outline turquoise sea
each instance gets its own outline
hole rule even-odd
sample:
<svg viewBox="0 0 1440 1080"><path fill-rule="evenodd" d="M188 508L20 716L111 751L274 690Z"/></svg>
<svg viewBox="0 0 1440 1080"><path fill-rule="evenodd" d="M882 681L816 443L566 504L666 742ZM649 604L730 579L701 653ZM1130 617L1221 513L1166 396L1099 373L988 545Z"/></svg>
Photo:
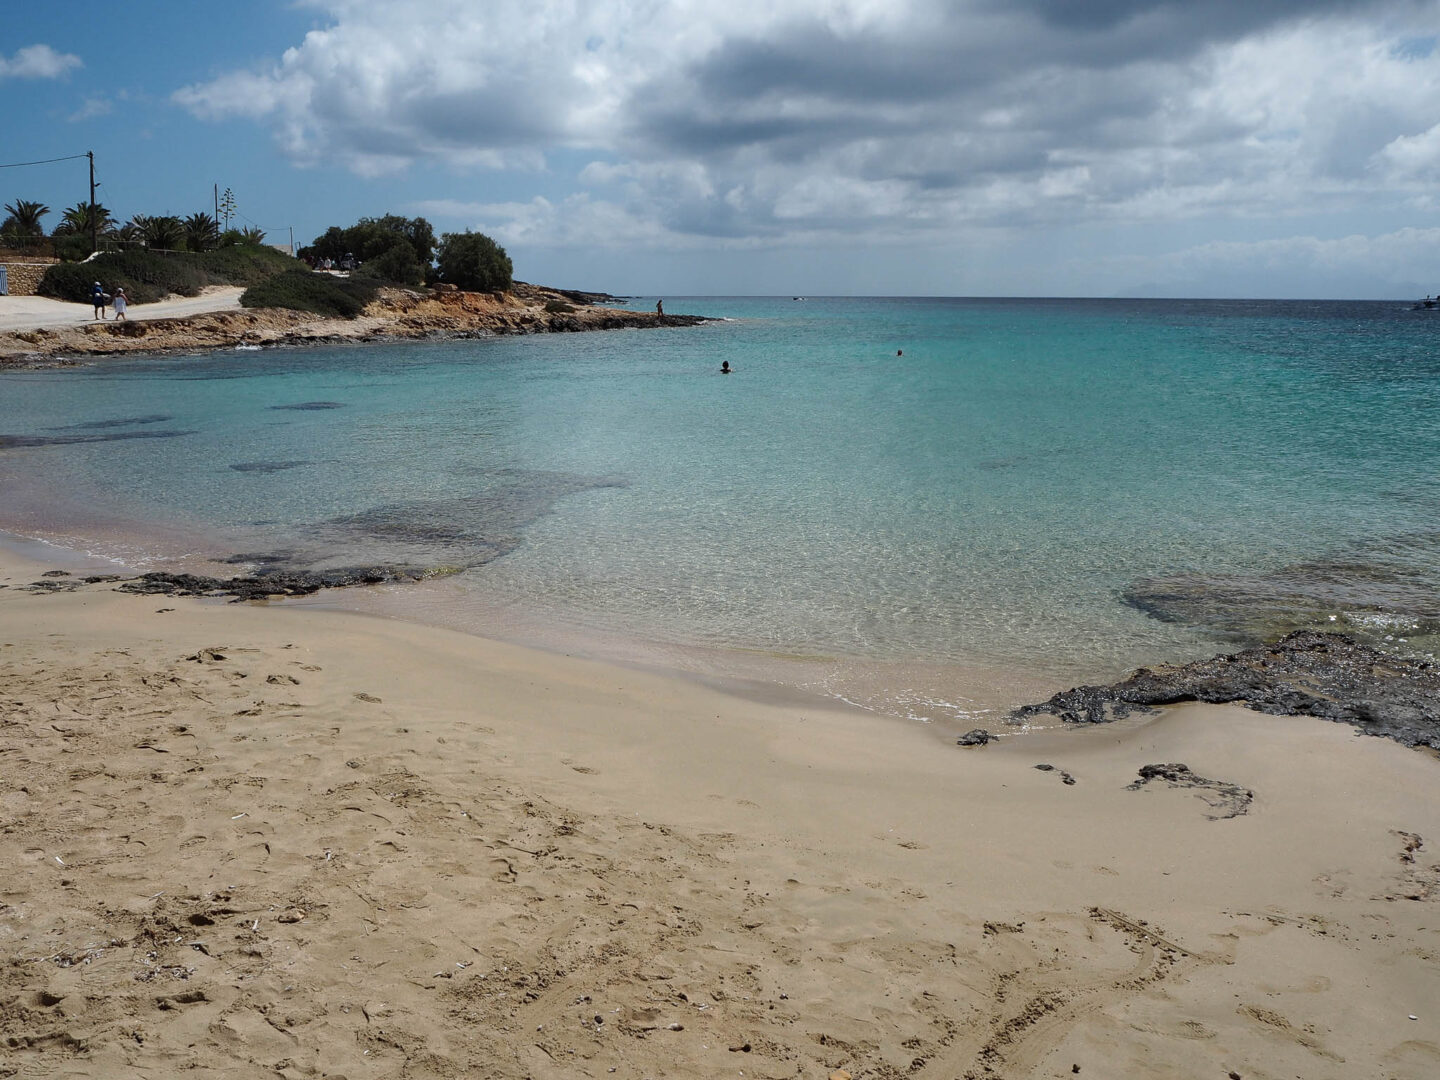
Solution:
<svg viewBox="0 0 1440 1080"><path fill-rule="evenodd" d="M959 722L1037 690L1114 677L1137 665L1203 656L1300 624L1350 628L1394 648L1433 650L1440 627L1440 317L1398 303L665 297L666 309L723 319L694 328L186 355L0 374L0 528L138 568L194 567L241 555L231 567L400 563L434 572L430 580L327 595L310 602L417 618L576 652L805 686L900 715Z"/></svg>

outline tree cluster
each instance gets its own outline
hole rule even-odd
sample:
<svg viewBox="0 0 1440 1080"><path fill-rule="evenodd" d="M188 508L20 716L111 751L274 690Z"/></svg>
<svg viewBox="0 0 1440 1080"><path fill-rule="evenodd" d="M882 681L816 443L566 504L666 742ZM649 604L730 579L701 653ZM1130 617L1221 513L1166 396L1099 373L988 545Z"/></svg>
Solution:
<svg viewBox="0 0 1440 1080"><path fill-rule="evenodd" d="M463 233L448 233L443 235L438 251L437 280L468 291L496 292L508 290L512 284L512 262L504 249L488 236L467 230Z"/></svg>
<svg viewBox="0 0 1440 1080"><path fill-rule="evenodd" d="M433 226L425 219L388 214L379 218L363 218L348 228L332 226L309 246L299 249L298 257L315 261L329 259L338 263L351 257L361 264L363 275L407 285L423 284L434 257L436 242Z"/></svg>
<svg viewBox="0 0 1440 1080"><path fill-rule="evenodd" d="M78 203L63 211L48 240L55 255L63 260L81 260L92 252L92 240L105 250L148 248L152 250L202 252L230 246L263 243L266 234L259 228L232 229L221 232L213 215L208 212L198 212L183 218L172 215L137 215L122 223L101 204ZM51 208L41 202L20 199L4 206L7 215L0 223L0 246L15 250L35 251L46 245L47 235L41 219L52 213Z"/></svg>
<svg viewBox="0 0 1440 1080"><path fill-rule="evenodd" d="M377 218L363 218L349 228L331 226L309 246L301 248L297 254L308 261L332 260L339 265L354 259L360 275L410 286L436 281L451 284L468 291L504 291L512 286L512 263L505 251L491 237L469 231L443 234L437 243L434 229L426 219L387 214Z"/></svg>

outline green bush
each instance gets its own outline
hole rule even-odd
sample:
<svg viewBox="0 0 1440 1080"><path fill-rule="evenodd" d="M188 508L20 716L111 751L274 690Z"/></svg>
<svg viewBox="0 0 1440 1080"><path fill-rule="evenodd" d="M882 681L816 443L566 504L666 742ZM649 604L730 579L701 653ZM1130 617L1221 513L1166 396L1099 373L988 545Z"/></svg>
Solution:
<svg viewBox="0 0 1440 1080"><path fill-rule="evenodd" d="M246 286L255 285L277 274L297 269L298 265L295 259L271 247L260 245L236 245L205 252L194 257L203 266L213 283Z"/></svg>
<svg viewBox="0 0 1440 1080"><path fill-rule="evenodd" d="M296 266L295 260L272 248L248 245L201 253L162 253L141 249L104 253L85 263L62 263L49 267L37 290L41 295L88 304L93 283L99 280L107 293L113 294L117 287L123 287L131 303L149 303L171 294L194 296L207 285L252 285Z"/></svg>
<svg viewBox="0 0 1440 1080"><path fill-rule="evenodd" d="M426 219L418 217L413 219L391 214L378 218L362 218L353 226L344 229L333 225L310 246L299 250L300 257L312 256L316 259L330 258L338 262L348 256L353 256L363 264L381 257L402 242L412 247L416 261L422 268L429 266L434 254L435 242L433 227ZM412 279L390 278L410 285Z"/></svg>
<svg viewBox="0 0 1440 1080"><path fill-rule="evenodd" d="M439 280L454 285L463 290L485 292L506 291L512 287L512 263L505 251L490 237L467 230L463 233L447 233L442 237L437 258Z"/></svg>
<svg viewBox="0 0 1440 1080"><path fill-rule="evenodd" d="M89 303L93 282L99 281L107 293L113 294L118 287L123 287L130 301L137 304L152 302L170 294L194 296L210 281L202 269L186 256L160 254L139 249L129 251L103 254L86 263L59 263L47 270L38 288L40 295L82 303Z"/></svg>
<svg viewBox="0 0 1440 1080"><path fill-rule="evenodd" d="M269 307L311 312L322 315L352 319L358 316L377 292L377 284L371 279L343 279L302 269L291 269L250 287L240 297L241 306L252 308Z"/></svg>
<svg viewBox="0 0 1440 1080"><path fill-rule="evenodd" d="M360 276L397 284L410 286L422 283L425 273L410 244L399 242L380 254L363 262L355 273Z"/></svg>
<svg viewBox="0 0 1440 1080"><path fill-rule="evenodd" d="M74 262L81 260L88 256L92 250L90 235L68 234L56 234L52 239L54 255L63 261Z"/></svg>

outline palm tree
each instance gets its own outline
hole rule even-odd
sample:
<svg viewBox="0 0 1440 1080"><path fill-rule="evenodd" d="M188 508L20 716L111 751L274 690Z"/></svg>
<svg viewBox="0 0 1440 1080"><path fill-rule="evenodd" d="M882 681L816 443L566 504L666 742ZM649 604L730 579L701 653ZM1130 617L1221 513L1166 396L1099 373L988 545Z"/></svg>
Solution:
<svg viewBox="0 0 1440 1080"><path fill-rule="evenodd" d="M129 221L112 229L112 237L123 245L128 246L136 246L142 244L144 239L144 222L148 219L143 215L137 215Z"/></svg>
<svg viewBox="0 0 1440 1080"><path fill-rule="evenodd" d="M191 251L198 252L208 250L217 246L219 238L219 229L213 216L203 212L190 215L182 221L187 246Z"/></svg>
<svg viewBox="0 0 1440 1080"><path fill-rule="evenodd" d="M177 250L185 240L185 226L178 217L167 215L150 216L136 215L130 222L150 249Z"/></svg>
<svg viewBox="0 0 1440 1080"><path fill-rule="evenodd" d="M111 232L116 224L108 209L99 204L93 204L85 203L78 203L62 212L62 220L54 229L52 235L57 236L79 235L87 237L91 235L93 221L95 234L103 236Z"/></svg>
<svg viewBox="0 0 1440 1080"><path fill-rule="evenodd" d="M8 215L0 225L0 232L4 237L6 244L17 247L34 247L44 236L44 230L40 223L40 218L50 213L50 208L43 203L18 199L13 203L4 205L4 209Z"/></svg>
<svg viewBox="0 0 1440 1080"><path fill-rule="evenodd" d="M252 226L239 230L240 242L246 244L260 244L264 242L266 234L264 230L258 227Z"/></svg>

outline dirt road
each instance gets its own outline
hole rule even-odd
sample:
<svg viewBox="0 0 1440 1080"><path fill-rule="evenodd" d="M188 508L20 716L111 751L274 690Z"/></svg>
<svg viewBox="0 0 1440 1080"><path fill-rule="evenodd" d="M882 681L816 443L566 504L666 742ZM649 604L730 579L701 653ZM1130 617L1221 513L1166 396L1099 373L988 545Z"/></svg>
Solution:
<svg viewBox="0 0 1440 1080"><path fill-rule="evenodd" d="M92 305L73 303L35 296L0 296L0 332L32 329L68 327L94 321ZM238 309L242 288L233 286L211 286L194 297L171 297L155 303L130 305L126 317L131 320L140 320L186 316ZM107 318L114 319L113 309L106 309Z"/></svg>

